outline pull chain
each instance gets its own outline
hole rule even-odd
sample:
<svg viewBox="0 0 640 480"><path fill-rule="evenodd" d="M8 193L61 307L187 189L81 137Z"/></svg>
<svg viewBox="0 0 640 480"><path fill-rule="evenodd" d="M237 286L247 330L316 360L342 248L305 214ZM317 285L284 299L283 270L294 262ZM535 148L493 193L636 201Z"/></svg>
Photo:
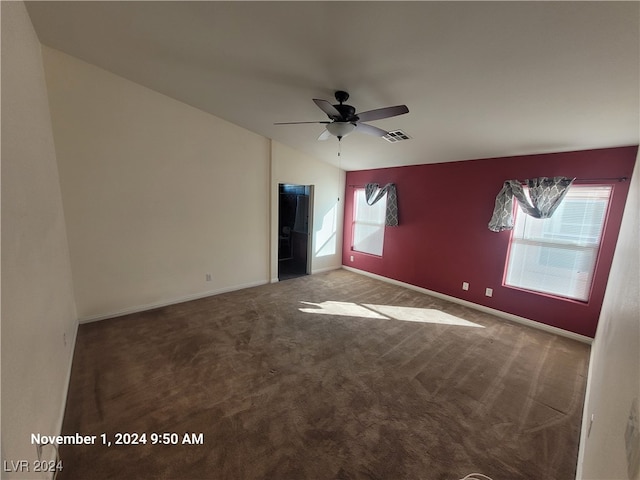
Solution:
<svg viewBox="0 0 640 480"><path fill-rule="evenodd" d="M340 202L340 195L341 189L340 191L341 179L341 169L342 171L341 164L341 159L339 158L338 162L337 181L336 185L337 185L338 194L337 198L337 202ZM339 157L340 157L340 146L339 144L339 148L338 157Z"/></svg>

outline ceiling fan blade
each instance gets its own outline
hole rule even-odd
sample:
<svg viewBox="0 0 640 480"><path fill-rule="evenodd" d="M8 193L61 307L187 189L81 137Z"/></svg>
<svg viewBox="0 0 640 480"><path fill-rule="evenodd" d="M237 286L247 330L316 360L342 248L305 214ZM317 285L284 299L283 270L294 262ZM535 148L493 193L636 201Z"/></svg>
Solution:
<svg viewBox="0 0 640 480"><path fill-rule="evenodd" d="M380 137L382 137L388 134L388 132L384 130L377 127L362 123L356 123L356 131L370 135Z"/></svg>
<svg viewBox="0 0 640 480"><path fill-rule="evenodd" d="M400 115L408 113L410 111L406 105L397 105L399 106L388 107L367 111L357 114L359 121L370 121L382 119Z"/></svg>
<svg viewBox="0 0 640 480"><path fill-rule="evenodd" d="M303 121L301 122L277 122L273 124L276 125L283 125L302 124L328 124L332 122L326 121Z"/></svg>
<svg viewBox="0 0 640 480"><path fill-rule="evenodd" d="M331 137L331 133L327 130L325 129L320 135L317 140L322 141L329 139Z"/></svg>
<svg viewBox="0 0 640 480"><path fill-rule="evenodd" d="M313 99L317 106L322 110L332 119L341 119L342 117L340 113L332 104L325 100L319 99Z"/></svg>

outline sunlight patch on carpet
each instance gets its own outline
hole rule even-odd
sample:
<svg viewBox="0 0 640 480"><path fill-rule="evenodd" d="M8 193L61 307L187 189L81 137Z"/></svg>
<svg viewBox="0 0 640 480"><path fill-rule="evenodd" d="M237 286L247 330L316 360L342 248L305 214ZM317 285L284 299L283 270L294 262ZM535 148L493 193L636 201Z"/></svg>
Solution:
<svg viewBox="0 0 640 480"><path fill-rule="evenodd" d="M317 314L347 316L376 319L398 320L405 321L470 327L479 328L484 328L484 326L447 313L436 309L410 307L387 305L365 304L358 304L350 302L345 302L327 301L320 303L305 302L300 302L311 307L309 308L300 308L300 312Z"/></svg>

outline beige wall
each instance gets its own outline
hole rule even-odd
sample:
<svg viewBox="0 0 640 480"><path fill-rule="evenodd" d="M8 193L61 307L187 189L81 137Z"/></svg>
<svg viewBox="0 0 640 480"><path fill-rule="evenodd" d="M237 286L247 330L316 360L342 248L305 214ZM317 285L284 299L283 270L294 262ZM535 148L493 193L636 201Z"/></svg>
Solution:
<svg viewBox="0 0 640 480"><path fill-rule="evenodd" d="M344 189L344 172L227 122L58 51L43 46L44 59L67 225L76 298L81 322L265 283L277 276L277 187L279 182L315 185L312 272L341 267L342 204L336 201ZM207 272L212 274L212 281L205 281Z"/></svg>
<svg viewBox="0 0 640 480"><path fill-rule="evenodd" d="M269 204L270 140L55 50L43 46L44 58L67 224L74 283L80 321L92 319L269 282ZM212 274L212 281L205 281L207 272Z"/></svg>
<svg viewBox="0 0 640 480"><path fill-rule="evenodd" d="M584 414L577 478L597 480L610 479L640 479L640 471L631 478L626 455L625 434L633 401L639 402L640 392L640 223L640 157L636 162L612 268L595 339L593 345ZM594 419L589 432L592 415ZM640 455L636 447L636 458Z"/></svg>
<svg viewBox="0 0 640 480"><path fill-rule="evenodd" d="M36 459L36 449L30 442L30 433L57 435L60 431L77 325L65 226L40 46L22 2L1 2L2 24L2 260L2 342L1 349L2 371L2 459L7 461L28 460ZM28 475L2 472L2 478L46 478L34 472ZM54 452L48 446L43 452L45 458L49 459Z"/></svg>
<svg viewBox="0 0 640 480"><path fill-rule="evenodd" d="M316 160L278 142L272 141L271 158L271 239L271 282L277 281L278 219L278 184L285 183L303 185L314 185L312 199L313 204L311 242L311 272L315 273L341 267L342 233L344 202L344 190L345 172L337 167Z"/></svg>

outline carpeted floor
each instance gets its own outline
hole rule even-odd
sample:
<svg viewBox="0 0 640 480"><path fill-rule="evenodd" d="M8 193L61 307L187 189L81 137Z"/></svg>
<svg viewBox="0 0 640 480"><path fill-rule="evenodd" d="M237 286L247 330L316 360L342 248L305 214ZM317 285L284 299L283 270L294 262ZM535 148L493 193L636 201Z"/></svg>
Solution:
<svg viewBox="0 0 640 480"><path fill-rule="evenodd" d="M587 345L502 320L496 317L341 269L80 326L62 434L97 435L96 445L60 447L64 468L57 480L82 479L387 479L456 480L471 472L481 472L497 480L570 480L574 478L589 351ZM146 444L101 446L101 434L114 443L118 433L146 434ZM124 435L125 444L136 438ZM183 444L186 435L194 444Z"/></svg>

